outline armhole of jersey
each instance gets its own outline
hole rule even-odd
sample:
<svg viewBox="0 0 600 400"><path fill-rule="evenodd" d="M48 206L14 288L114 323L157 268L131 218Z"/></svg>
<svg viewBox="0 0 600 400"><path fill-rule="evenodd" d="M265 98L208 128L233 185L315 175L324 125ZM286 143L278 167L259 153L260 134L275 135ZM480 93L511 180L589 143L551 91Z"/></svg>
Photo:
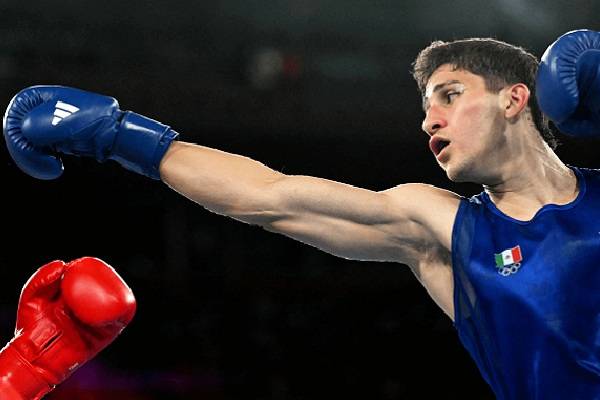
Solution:
<svg viewBox="0 0 600 400"><path fill-rule="evenodd" d="M454 326L463 345L468 351L478 366L481 374L485 381L493 387L497 388L497 379L492 379L493 371L490 366L490 361L484 351L486 342L485 337L476 334L476 325L479 317L477 307L477 297L475 291L470 282L467 273L472 252L475 227L478 213L471 200L461 197L461 202L454 222L452 234L452 265L454 288L453 298L454 304Z"/></svg>
<svg viewBox="0 0 600 400"><path fill-rule="evenodd" d="M458 299L458 286L459 284L456 271L458 267L459 250L457 245L459 238L459 231L461 228L463 217L467 204L467 200L461 197L460 201L453 225L451 240L451 250L452 270L454 287L453 292L454 319L453 324L458 331L458 322L462 319L462 314L459 308L460 305Z"/></svg>

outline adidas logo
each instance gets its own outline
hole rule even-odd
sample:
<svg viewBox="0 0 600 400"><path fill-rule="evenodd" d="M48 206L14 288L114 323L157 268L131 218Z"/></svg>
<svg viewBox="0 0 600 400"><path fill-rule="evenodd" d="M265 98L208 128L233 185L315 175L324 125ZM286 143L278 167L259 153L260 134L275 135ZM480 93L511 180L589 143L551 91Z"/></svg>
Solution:
<svg viewBox="0 0 600 400"><path fill-rule="evenodd" d="M51 124L54 126L58 125L63 119L73 114L79 110L79 108L69 104L61 101L57 101L54 112L54 117Z"/></svg>

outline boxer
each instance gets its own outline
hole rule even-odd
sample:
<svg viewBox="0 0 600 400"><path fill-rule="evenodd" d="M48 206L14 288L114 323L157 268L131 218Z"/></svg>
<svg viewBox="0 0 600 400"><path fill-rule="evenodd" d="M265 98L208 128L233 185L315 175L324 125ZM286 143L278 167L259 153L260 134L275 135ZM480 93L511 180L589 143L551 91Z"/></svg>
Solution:
<svg viewBox="0 0 600 400"><path fill-rule="evenodd" d="M249 158L181 141L170 127L130 111L122 111L114 98L68 87L36 86L22 90L9 104L4 120L4 134L9 152L23 172L40 179L55 179L63 173L62 154L94 157L97 161L115 160L129 170L157 179L209 210L287 236L347 259L397 262L410 268L437 304L454 322L460 339L499 399L592 399L600 394L600 234L600 171L565 165L554 152L556 140L548 128L548 116L567 133L590 136L600 134L599 32L582 30L567 34L551 45L540 64L535 56L520 47L485 37L433 43L420 52L412 70L422 95L425 116L422 126L436 161L452 181L482 184L483 193L469 198L425 184L410 183L377 192L314 177L283 174Z"/></svg>

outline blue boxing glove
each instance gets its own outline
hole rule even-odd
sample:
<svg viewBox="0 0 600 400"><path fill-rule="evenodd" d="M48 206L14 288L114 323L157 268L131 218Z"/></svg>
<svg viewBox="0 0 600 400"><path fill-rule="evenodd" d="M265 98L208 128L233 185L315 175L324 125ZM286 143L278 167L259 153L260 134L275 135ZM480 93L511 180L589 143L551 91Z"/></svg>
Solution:
<svg viewBox="0 0 600 400"><path fill-rule="evenodd" d="M55 179L62 174L63 166L59 153L81 156L90 156L101 162L110 159L117 161L125 168L155 179L160 179L158 168L160 162L170 144L179 135L169 127L151 119L129 111L121 111L117 101L113 98L77 89L59 86L33 86L20 91L10 102L3 119L3 129L8 151L21 170L37 179Z"/></svg>
<svg viewBox="0 0 600 400"><path fill-rule="evenodd" d="M548 47L542 57L537 74L536 85L536 96L541 109L557 126L563 133L583 137L600 137L600 32L585 30L576 30L564 34Z"/></svg>

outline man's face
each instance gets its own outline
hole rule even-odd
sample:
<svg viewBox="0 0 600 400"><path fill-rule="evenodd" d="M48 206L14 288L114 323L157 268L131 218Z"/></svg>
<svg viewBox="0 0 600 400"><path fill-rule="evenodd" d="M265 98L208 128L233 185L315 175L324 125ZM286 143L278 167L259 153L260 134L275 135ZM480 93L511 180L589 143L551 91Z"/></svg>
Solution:
<svg viewBox="0 0 600 400"><path fill-rule="evenodd" d="M505 138L503 134L506 122L498 93L491 93L486 89L484 78L464 70L454 70L453 66L446 64L438 68L432 75L427 83L424 101L425 118L422 125L423 130L430 136L430 148L440 166L444 169L451 180L461 182L487 183L486 181L493 178L495 170L505 158L504 147Z"/></svg>

